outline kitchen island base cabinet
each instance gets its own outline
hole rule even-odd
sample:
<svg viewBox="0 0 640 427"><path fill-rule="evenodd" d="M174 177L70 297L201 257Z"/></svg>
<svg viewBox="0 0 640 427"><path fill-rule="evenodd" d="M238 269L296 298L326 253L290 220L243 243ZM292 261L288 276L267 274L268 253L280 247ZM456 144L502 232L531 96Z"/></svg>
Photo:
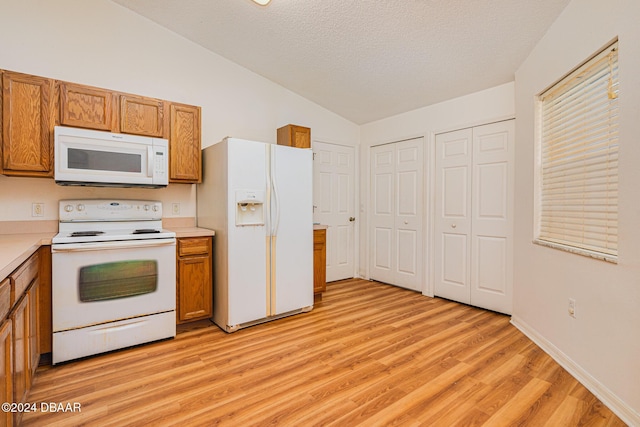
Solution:
<svg viewBox="0 0 640 427"><path fill-rule="evenodd" d="M177 286L176 293L177 299L176 303L177 323L179 324L199 320L212 318L212 237L196 237L194 238L178 238L177 243Z"/></svg>

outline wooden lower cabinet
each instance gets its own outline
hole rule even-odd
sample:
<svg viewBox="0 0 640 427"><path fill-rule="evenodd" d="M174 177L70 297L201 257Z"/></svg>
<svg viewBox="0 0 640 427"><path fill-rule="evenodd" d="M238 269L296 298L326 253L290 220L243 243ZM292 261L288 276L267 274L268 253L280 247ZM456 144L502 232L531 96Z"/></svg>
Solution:
<svg viewBox="0 0 640 427"><path fill-rule="evenodd" d="M40 354L39 331L39 316L40 318L39 309L39 281L37 278L26 293L29 302L28 305L29 315L27 336L29 351L29 367L28 373L29 375L28 382L29 388L32 383L35 376L35 372L39 364Z"/></svg>
<svg viewBox="0 0 640 427"><path fill-rule="evenodd" d="M10 319L5 319L0 326L0 402L13 402L13 345L12 322ZM0 426L13 426L13 414L9 411L4 411L0 413Z"/></svg>
<svg viewBox="0 0 640 427"><path fill-rule="evenodd" d="M212 237L195 237L193 238L179 238L177 242L177 280L176 299L177 323L181 323L210 318L212 313Z"/></svg>
<svg viewBox="0 0 640 427"><path fill-rule="evenodd" d="M318 294L322 292L326 291L326 229L314 229L314 249L313 253L314 275L314 294Z"/></svg>
<svg viewBox="0 0 640 427"><path fill-rule="evenodd" d="M3 357L0 369L0 398L2 403L24 403L33 380L40 356L40 296L41 252L36 252L4 280L0 284L0 353ZM3 412L0 418L0 426L14 424L19 426L21 417L20 412L8 413Z"/></svg>
<svg viewBox="0 0 640 427"><path fill-rule="evenodd" d="M40 267L38 281L38 300L39 354L51 353L52 349L52 289L51 285L52 279L52 270L51 245L43 245L39 250Z"/></svg>
<svg viewBox="0 0 640 427"><path fill-rule="evenodd" d="M13 402L19 403L24 401L29 387L30 372L29 343L28 337L29 325L29 297L25 295L16 305L10 315L13 331L13 365L14 377Z"/></svg>

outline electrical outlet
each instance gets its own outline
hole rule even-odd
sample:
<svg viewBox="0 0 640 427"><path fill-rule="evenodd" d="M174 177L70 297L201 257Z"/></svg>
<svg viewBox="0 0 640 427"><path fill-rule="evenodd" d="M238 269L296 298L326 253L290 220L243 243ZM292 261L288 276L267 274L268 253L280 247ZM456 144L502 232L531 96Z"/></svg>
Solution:
<svg viewBox="0 0 640 427"><path fill-rule="evenodd" d="M44 215L44 203L33 203L32 206L32 217L43 217Z"/></svg>
<svg viewBox="0 0 640 427"><path fill-rule="evenodd" d="M180 203L172 203L172 214L175 215L179 215L180 213Z"/></svg>
<svg viewBox="0 0 640 427"><path fill-rule="evenodd" d="M576 300L570 297L568 307L568 312L571 317L576 318Z"/></svg>

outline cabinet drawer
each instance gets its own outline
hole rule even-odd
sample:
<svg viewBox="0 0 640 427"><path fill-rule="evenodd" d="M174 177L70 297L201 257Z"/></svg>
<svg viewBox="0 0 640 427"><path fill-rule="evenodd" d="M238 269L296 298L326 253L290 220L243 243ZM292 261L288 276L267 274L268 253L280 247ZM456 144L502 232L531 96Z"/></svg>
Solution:
<svg viewBox="0 0 640 427"><path fill-rule="evenodd" d="M313 231L314 239L314 250L322 249L324 247L326 240L326 230L322 229L317 229Z"/></svg>
<svg viewBox="0 0 640 427"><path fill-rule="evenodd" d="M11 295L11 307L19 299L34 279L38 276L39 268L39 255L36 253L24 263L10 276L12 284Z"/></svg>
<svg viewBox="0 0 640 427"><path fill-rule="evenodd" d="M6 279L0 283L0 322L5 319L11 307L11 287L9 279Z"/></svg>
<svg viewBox="0 0 640 427"><path fill-rule="evenodd" d="M204 238L188 238L178 239L178 257L195 255L206 254L210 252L210 238L206 237Z"/></svg>

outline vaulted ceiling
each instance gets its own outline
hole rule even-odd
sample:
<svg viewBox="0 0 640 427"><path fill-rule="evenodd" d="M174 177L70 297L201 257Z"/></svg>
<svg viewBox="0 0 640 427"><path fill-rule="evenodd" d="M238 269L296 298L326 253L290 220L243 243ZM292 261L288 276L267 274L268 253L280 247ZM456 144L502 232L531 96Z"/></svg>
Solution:
<svg viewBox="0 0 640 427"><path fill-rule="evenodd" d="M570 0L272 0L268 6L259 6L249 0L112 0L117 3L290 90L357 124L361 124L398 114L512 81L516 70Z"/></svg>

